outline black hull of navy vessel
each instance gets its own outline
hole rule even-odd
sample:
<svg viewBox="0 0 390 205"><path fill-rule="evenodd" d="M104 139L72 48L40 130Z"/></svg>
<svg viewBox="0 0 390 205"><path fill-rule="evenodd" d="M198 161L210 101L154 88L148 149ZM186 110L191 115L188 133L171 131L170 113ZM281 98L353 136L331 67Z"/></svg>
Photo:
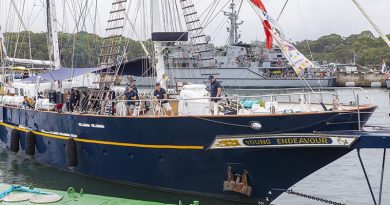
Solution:
<svg viewBox="0 0 390 205"><path fill-rule="evenodd" d="M236 201L268 204L282 193L280 192L269 192L275 189L287 189L310 174L350 152L353 149L346 147L314 147L276 148L220 149L213 149L212 145L217 136L240 136L269 135L281 133L309 133L333 130L358 130L358 112L344 112L302 113L254 116L194 116L172 117L122 117L62 114L52 112L29 110L4 106L0 110L0 132L1 142L15 151L15 132L18 136L19 153L29 152L37 162L59 168L102 179L169 191L190 193L199 195ZM250 192L245 187L240 190L226 190L226 183L229 173L246 175ZM361 108L360 118L362 126L366 122L376 106ZM258 132L247 125L255 121L261 123L262 129ZM72 141L75 145L75 159L70 159L69 146ZM29 149L31 140L26 139L34 136L33 154Z"/></svg>

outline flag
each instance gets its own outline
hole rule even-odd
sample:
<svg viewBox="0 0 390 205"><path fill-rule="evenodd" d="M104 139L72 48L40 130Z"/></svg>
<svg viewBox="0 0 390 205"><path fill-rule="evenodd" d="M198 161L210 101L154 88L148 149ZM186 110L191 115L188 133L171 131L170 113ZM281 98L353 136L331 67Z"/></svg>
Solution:
<svg viewBox="0 0 390 205"><path fill-rule="evenodd" d="M262 23L263 25L266 37L266 47L269 49L271 49L273 44L273 38L271 32L272 28L268 20L267 19L263 19ZM260 8L263 13L264 17L268 16L267 11L264 5L261 0L251 0L251 1L256 7Z"/></svg>
<svg viewBox="0 0 390 205"><path fill-rule="evenodd" d="M267 11L264 5L261 0L252 0L250 1L262 10L267 13Z"/></svg>
<svg viewBox="0 0 390 205"><path fill-rule="evenodd" d="M313 63L309 60L293 46L293 44L287 41L284 36L281 30L277 24L268 13L263 3L259 0L250 0L254 7L259 9L262 11L254 10L257 12L263 23L267 38L267 48L272 48L273 39L278 44L282 51L285 56L293 68L295 72L298 76L302 77L305 71L306 70L315 67ZM271 26L272 23L272 28Z"/></svg>
<svg viewBox="0 0 390 205"><path fill-rule="evenodd" d="M304 73L306 69L310 69L315 67L313 63L309 60L301 53L289 42L281 37L280 37L278 33L274 32L272 34L275 40L290 63L293 68L295 72L298 76L303 76Z"/></svg>

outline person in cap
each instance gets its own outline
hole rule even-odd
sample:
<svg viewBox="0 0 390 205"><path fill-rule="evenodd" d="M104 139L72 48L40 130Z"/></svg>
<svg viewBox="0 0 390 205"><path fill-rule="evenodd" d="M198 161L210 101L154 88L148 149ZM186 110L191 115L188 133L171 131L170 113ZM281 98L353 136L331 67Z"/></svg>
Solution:
<svg viewBox="0 0 390 205"><path fill-rule="evenodd" d="M168 96L165 89L163 88L161 88L161 84L160 83L156 83L154 93L154 99L158 102L156 106L156 111L158 114L160 110L161 111L162 106L166 111L169 116L173 116L173 112L169 102L167 99L168 99Z"/></svg>
<svg viewBox="0 0 390 205"><path fill-rule="evenodd" d="M131 87L135 94L135 100L139 100L140 99L139 96L139 92L136 85L136 80L133 78L131 78L130 83L130 87ZM135 109L138 108L139 110L140 106L140 101L137 101L133 104L135 105Z"/></svg>
<svg viewBox="0 0 390 205"><path fill-rule="evenodd" d="M139 95L138 90L136 84L136 80L133 78L131 78L130 82L130 86L134 92L135 92L137 96L137 100L139 100L139 98L138 93Z"/></svg>
<svg viewBox="0 0 390 205"><path fill-rule="evenodd" d="M218 115L219 113L219 101L222 100L217 98L220 98L222 95L222 87L220 83L216 79L213 75L209 75L208 79L210 83L210 107L210 112L214 115Z"/></svg>
<svg viewBox="0 0 390 205"><path fill-rule="evenodd" d="M128 115L132 116L134 111L136 107L136 102L138 94L136 92L133 88L133 87L129 86L125 94L126 106L128 114Z"/></svg>

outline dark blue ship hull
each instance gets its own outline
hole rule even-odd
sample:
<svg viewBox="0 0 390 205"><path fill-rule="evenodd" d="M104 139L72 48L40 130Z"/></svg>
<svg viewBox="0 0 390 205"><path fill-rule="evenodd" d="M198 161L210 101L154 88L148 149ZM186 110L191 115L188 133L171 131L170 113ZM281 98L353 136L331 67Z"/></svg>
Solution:
<svg viewBox="0 0 390 205"><path fill-rule="evenodd" d="M288 133L309 133L334 130L358 130L358 112L329 112L319 113L271 115L265 116L247 116L159 117L117 117L61 114L50 112L45 112L8 107L0 107L0 132L1 142L10 147L11 141L11 131L15 129L19 130L21 151L25 150L25 143L26 133L34 131L36 152L33 158L38 162L62 169L68 169L66 145L70 135L77 143L77 166L71 170L77 173L118 182L177 192L185 192L229 200L256 203L262 202L266 204L278 197L281 193L269 193L273 189L286 189L312 173L348 153L353 149L342 147L306 147L261 149L209 149L216 136L227 135L246 135ZM248 172L248 182L252 189L252 194L248 196L234 192L224 191L224 183L227 179L227 171L230 166L234 174L242 174L244 170ZM361 125L366 122L376 107L361 108ZM261 123L262 128L259 132L249 126L253 121Z"/></svg>

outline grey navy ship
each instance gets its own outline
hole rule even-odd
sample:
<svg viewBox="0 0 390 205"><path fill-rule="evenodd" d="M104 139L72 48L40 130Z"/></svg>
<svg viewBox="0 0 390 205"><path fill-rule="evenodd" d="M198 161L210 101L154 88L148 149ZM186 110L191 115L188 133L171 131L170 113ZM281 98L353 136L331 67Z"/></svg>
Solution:
<svg viewBox="0 0 390 205"><path fill-rule="evenodd" d="M240 11L236 9L236 1L231 1L229 11L224 13L229 21L230 25L227 29L229 36L228 45L221 47L214 46L210 41L211 38L201 32L196 37L206 38L204 44L205 49L201 49L203 59L208 59L210 64L206 65L200 66L195 58L198 56L192 55L195 46L190 43L177 43L167 48L164 52L164 63L165 69L171 81L168 85L177 87L177 83L183 84L192 83L202 84L207 75L211 74L217 77L224 87L237 88L294 88L319 87L335 87L336 78L333 75L331 70L325 69L319 66L305 71L304 75L306 83L296 75L292 67L281 50L277 45L271 48L266 48L265 43L258 41L247 43L240 42L239 26L244 23L238 19ZM144 72L142 77L138 79L140 85L147 85L150 81ZM180 39L187 40L187 36L183 35Z"/></svg>

